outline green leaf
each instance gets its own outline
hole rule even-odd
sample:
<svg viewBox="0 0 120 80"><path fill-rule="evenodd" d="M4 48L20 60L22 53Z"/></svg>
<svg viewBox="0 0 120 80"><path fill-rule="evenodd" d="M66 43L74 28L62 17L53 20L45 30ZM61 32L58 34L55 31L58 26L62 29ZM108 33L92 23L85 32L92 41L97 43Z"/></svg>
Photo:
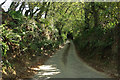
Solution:
<svg viewBox="0 0 120 80"><path fill-rule="evenodd" d="M21 20L22 18L22 13L21 15L20 11L10 11L9 14L13 17L11 18Z"/></svg>

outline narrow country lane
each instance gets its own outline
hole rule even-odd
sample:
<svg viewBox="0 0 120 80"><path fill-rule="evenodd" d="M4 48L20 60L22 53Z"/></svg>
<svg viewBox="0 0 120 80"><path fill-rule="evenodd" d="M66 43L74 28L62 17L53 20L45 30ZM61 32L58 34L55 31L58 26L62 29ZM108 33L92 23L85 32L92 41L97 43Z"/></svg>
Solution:
<svg viewBox="0 0 120 80"><path fill-rule="evenodd" d="M77 55L75 49L75 47L72 41L69 42L71 43L68 43L60 50L52 57L45 63L45 65L38 67L40 68L35 68L35 70L38 70L38 74L34 76L34 80L38 80L52 78L109 78L108 76L103 73L97 71L89 66L80 59Z"/></svg>

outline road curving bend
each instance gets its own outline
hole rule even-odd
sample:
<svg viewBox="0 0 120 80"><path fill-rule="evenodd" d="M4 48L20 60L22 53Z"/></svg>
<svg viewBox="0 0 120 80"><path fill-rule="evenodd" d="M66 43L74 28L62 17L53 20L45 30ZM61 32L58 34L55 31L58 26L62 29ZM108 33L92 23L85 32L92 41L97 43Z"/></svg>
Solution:
<svg viewBox="0 0 120 80"><path fill-rule="evenodd" d="M107 75L101 72L97 71L91 67L89 66L79 58L76 52L74 43L71 40L69 44L68 42L65 46L49 59L48 60L44 65L40 66L38 70L38 74L34 76L34 79L39 80L41 78L47 79L52 78L110 78Z"/></svg>

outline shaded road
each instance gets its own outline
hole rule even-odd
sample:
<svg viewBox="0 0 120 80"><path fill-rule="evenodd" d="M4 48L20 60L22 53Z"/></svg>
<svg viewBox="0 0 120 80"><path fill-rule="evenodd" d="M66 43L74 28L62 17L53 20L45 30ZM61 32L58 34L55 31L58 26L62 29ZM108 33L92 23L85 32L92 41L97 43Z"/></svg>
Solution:
<svg viewBox="0 0 120 80"><path fill-rule="evenodd" d="M80 59L77 55L75 49L75 47L72 41L69 42L71 43L68 43L60 50L45 63L45 65L41 66L38 67L40 68L34 68L34 70L38 70L38 74L34 76L34 80L41 80L43 77L43 79L48 78L109 78L108 76L103 73L97 71L89 66L81 60Z"/></svg>

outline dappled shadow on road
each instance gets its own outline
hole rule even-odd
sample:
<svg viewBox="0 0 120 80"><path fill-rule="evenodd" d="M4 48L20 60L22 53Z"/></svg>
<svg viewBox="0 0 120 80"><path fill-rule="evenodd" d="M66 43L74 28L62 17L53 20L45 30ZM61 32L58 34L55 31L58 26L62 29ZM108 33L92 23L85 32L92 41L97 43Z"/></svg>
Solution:
<svg viewBox="0 0 120 80"><path fill-rule="evenodd" d="M60 67L61 65L61 63L60 65L61 61L63 66L64 64L65 65L67 61L67 57L69 50L70 46L70 42L68 41L64 44L66 44L63 49L63 46L62 49L61 49L57 52L55 53L58 53L52 56L50 57L52 58L48 59L48 61L43 65L41 65L36 68L32 68L32 70L36 71L37 73L34 77L34 79L38 80L41 79L39 80L43 79L42 80L51 78L51 76L54 76L61 73L62 72L60 68L59 69L58 66ZM59 66L58 64L59 64L60 64Z"/></svg>
<svg viewBox="0 0 120 80"><path fill-rule="evenodd" d="M61 70L57 69L58 68L52 65L41 65L43 66L39 66L38 68L34 68L32 69L38 71L37 75L34 76L34 78L36 78L39 79L37 78L49 79L51 75L55 75L61 72L59 71Z"/></svg>

